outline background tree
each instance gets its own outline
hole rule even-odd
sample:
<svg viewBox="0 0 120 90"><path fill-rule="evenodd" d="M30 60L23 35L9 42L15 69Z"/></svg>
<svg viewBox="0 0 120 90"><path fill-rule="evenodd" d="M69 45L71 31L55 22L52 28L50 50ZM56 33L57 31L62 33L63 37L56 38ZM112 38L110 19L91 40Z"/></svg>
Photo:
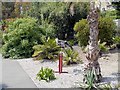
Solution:
<svg viewBox="0 0 120 90"><path fill-rule="evenodd" d="M2 2L2 19L6 19L11 18L20 17L21 16L21 12L20 7L22 7L22 11L24 15L29 8L30 4L29 2Z"/></svg>
<svg viewBox="0 0 120 90"><path fill-rule="evenodd" d="M31 3L30 12L29 10L28 15L33 16L31 17L35 17L39 19L39 23L40 25L42 20L40 19L46 20L50 23L53 23L55 27L56 31L56 36L60 39L69 39L74 38L74 31L73 29L75 22L83 18L86 18L87 16L87 14L89 9L89 5L86 1L86 3L79 2L81 3L74 3L70 4L72 3L60 2L56 2L58 3L52 2L48 3L47 1L47 3L35 2L36 3ZM74 13L73 16L70 11L72 11L69 9L72 9ZM43 16L43 18L40 17ZM31 13L32 12L34 13Z"/></svg>
<svg viewBox="0 0 120 90"><path fill-rule="evenodd" d="M2 2L2 18L4 19L12 17L12 16L14 9L14 4L16 3L12 2L8 3L10 2Z"/></svg>

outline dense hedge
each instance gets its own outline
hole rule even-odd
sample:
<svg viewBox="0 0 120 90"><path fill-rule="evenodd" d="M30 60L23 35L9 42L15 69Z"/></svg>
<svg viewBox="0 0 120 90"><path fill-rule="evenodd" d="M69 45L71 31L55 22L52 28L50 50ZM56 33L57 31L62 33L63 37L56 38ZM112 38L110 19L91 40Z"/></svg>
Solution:
<svg viewBox="0 0 120 90"><path fill-rule="evenodd" d="M10 23L9 24L7 29L7 33L4 33L3 36L3 44L4 42L2 49L2 53L3 57L7 58L11 57L12 58L24 58L31 57L33 53L33 51L32 47L37 44L40 43L40 38L41 36L40 31L41 31L38 25L36 24L37 20L33 18L27 17L29 18L19 18L14 21Z"/></svg>
<svg viewBox="0 0 120 90"><path fill-rule="evenodd" d="M112 38L115 34L115 29L116 25L115 24L111 18L105 18L107 17L103 18L99 18L99 27L98 25L99 33L99 38L101 42L101 43L106 42L106 44L110 45L111 43L112 45ZM89 35L89 26L86 19L84 19L80 20L78 23L77 21L74 27L75 32L76 30L76 37L80 45L80 46L84 46L88 45Z"/></svg>

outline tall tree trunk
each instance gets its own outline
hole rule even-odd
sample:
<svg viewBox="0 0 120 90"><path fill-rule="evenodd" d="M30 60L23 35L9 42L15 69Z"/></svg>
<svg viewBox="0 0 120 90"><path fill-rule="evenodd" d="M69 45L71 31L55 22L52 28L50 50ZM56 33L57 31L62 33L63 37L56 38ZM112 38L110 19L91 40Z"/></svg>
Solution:
<svg viewBox="0 0 120 90"><path fill-rule="evenodd" d="M95 76L94 81L96 82L100 82L101 79L101 77L102 79L100 66L98 62L99 54L99 50L100 52L98 45L98 36L99 32L98 27L98 20L99 16L97 10L98 12L98 8L95 7L95 3L94 2L90 2L90 11L88 16L87 17L87 18L89 25L90 30L89 41L88 54L87 52L86 57L88 61L87 65L85 67L84 72L85 70L84 75L84 80L86 83L86 78L85 78L88 73L88 71L93 70L94 72L94 78Z"/></svg>
<svg viewBox="0 0 120 90"><path fill-rule="evenodd" d="M70 2L69 7L69 11L72 16L75 14L74 7L74 3L72 2Z"/></svg>

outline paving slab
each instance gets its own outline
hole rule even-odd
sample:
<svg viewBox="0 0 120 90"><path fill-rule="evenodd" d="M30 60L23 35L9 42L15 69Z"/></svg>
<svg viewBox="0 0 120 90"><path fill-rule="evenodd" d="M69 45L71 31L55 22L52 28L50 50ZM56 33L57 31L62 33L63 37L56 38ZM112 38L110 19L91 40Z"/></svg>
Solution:
<svg viewBox="0 0 120 90"><path fill-rule="evenodd" d="M5 88L38 88L36 86L31 79L23 69L17 61L8 59L3 59L2 62L2 87Z"/></svg>

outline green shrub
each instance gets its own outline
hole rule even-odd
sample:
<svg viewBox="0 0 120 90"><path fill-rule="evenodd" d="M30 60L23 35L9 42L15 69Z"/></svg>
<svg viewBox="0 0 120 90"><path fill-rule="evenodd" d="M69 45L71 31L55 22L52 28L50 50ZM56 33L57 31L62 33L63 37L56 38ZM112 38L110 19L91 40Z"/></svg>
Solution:
<svg viewBox="0 0 120 90"><path fill-rule="evenodd" d="M115 36L113 39L114 44L113 45L119 49L120 49L120 36Z"/></svg>
<svg viewBox="0 0 120 90"><path fill-rule="evenodd" d="M115 22L114 24L113 19L109 18L100 18L99 21L99 27L98 25L99 33L99 38L101 42L100 43L106 42L106 45L111 45L113 43L112 39L115 35L116 30L115 32L116 27Z"/></svg>
<svg viewBox="0 0 120 90"><path fill-rule="evenodd" d="M113 38L113 42L116 44L120 44L120 37L118 36L117 36Z"/></svg>
<svg viewBox="0 0 120 90"><path fill-rule="evenodd" d="M43 34L47 39L47 37L54 38L55 38L56 34L55 27L52 23L50 23L46 20L42 19L42 24L40 26L42 35Z"/></svg>
<svg viewBox="0 0 120 90"><path fill-rule="evenodd" d="M49 39L44 39L43 42L42 46L40 43L40 45L36 45L32 48L35 50L33 55L31 56L36 57L37 60L46 59L50 59L48 60L55 59L56 59L58 54L59 54L60 49L61 51L60 46L57 45L55 39L53 39L47 38Z"/></svg>
<svg viewBox="0 0 120 90"><path fill-rule="evenodd" d="M78 23L77 21L74 27L74 30L77 32L76 37L78 41L78 44L81 46L87 46L88 45L89 33L89 27L87 23L87 20L85 19L80 20Z"/></svg>
<svg viewBox="0 0 120 90"><path fill-rule="evenodd" d="M36 78L40 81L41 80L46 80L44 81L49 82L51 80L52 80L56 79L54 73L54 71L52 69L48 68L44 68L42 67L40 71L38 73Z"/></svg>
<svg viewBox="0 0 120 90"><path fill-rule="evenodd" d="M13 23L15 19L13 18L8 18L10 19L1 20L0 23L2 26L2 30L7 33L8 31L8 26L10 26L11 25L12 27L12 23Z"/></svg>
<svg viewBox="0 0 120 90"><path fill-rule="evenodd" d="M76 44L77 44L77 40L76 39L72 39L68 41L69 45L72 46Z"/></svg>
<svg viewBox="0 0 120 90"><path fill-rule="evenodd" d="M112 38L115 34L115 28L116 28L115 24L111 18L105 18L107 17L103 18L99 18L99 27L98 25L99 32L99 36L98 36L101 42L100 43L106 42L107 45L109 45L113 43L112 40ZM88 45L89 35L89 27L88 23L86 19L83 19L81 20L75 24L74 29L77 33L76 34L77 39L81 47L82 46L87 46Z"/></svg>
<svg viewBox="0 0 120 90"><path fill-rule="evenodd" d="M116 14L120 11L116 10L109 10L107 11L106 11L102 13L101 14L102 17L108 17L114 19L120 19L120 16Z"/></svg>
<svg viewBox="0 0 120 90"><path fill-rule="evenodd" d="M4 45L2 47L2 53L3 57L7 58L11 57L9 58L27 58L32 56L33 52L33 51L32 47L37 44L41 42L39 42L40 40L40 36L41 38L39 26L36 24L37 20L33 18L27 17L29 18L19 18L9 24L7 30L8 32L3 34L3 39Z"/></svg>
<svg viewBox="0 0 120 90"><path fill-rule="evenodd" d="M101 52L107 52L108 50L109 49L105 46L106 44L106 42L100 43L100 41L98 45L99 47Z"/></svg>
<svg viewBox="0 0 120 90"><path fill-rule="evenodd" d="M76 64L80 62L82 62L79 56L79 53L71 49L65 49L64 51L65 55L64 58L65 64L64 62L65 65Z"/></svg>

